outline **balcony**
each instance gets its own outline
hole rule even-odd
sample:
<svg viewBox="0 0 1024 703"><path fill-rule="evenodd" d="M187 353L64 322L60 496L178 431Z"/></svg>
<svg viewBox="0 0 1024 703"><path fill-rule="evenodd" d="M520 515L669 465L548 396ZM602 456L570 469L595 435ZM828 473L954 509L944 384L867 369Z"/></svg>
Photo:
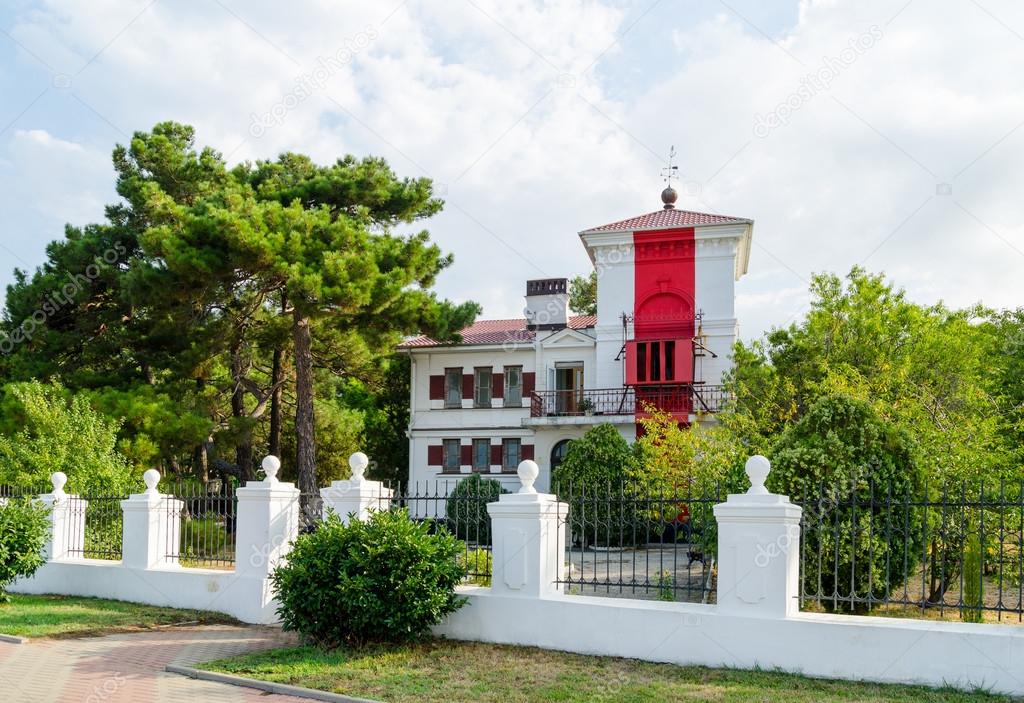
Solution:
<svg viewBox="0 0 1024 703"><path fill-rule="evenodd" d="M643 415L643 404L650 404L664 411L675 414L712 413L719 412L730 397L724 386L714 386L699 384L679 384L668 386L627 386L610 389L536 391L531 394L531 418L573 418L595 416L630 416Z"/></svg>

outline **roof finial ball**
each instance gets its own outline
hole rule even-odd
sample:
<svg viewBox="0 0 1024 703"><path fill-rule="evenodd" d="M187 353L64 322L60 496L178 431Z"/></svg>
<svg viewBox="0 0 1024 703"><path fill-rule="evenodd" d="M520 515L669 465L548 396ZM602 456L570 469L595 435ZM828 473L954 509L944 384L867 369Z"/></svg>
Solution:
<svg viewBox="0 0 1024 703"><path fill-rule="evenodd" d="M661 196L663 207L666 210L675 209L675 203L678 198L678 194L676 190L670 186L668 186L662 191Z"/></svg>

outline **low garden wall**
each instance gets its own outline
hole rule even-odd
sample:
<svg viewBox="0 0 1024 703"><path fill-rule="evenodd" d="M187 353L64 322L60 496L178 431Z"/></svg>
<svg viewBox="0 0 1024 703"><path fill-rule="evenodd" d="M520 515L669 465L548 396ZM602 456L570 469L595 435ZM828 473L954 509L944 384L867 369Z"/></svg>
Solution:
<svg viewBox="0 0 1024 703"><path fill-rule="evenodd" d="M533 489L538 467L530 461L520 465L521 490L487 504L493 545L490 587L462 587L467 605L436 627L436 634L458 639L532 646L581 653L693 665L778 669L812 676L983 689L1024 696L1024 626L800 613L800 530L802 510L785 496L770 494L763 485L770 467L763 457L753 457L746 465L752 488L713 506L717 535L717 583L713 605L565 594L568 504ZM52 507L48 562L31 578L18 581L11 591L107 597L159 605L222 611L250 623L274 623L276 606L269 577L299 533L299 493L292 485L277 482L275 462L268 459L268 479L239 488L234 570L192 569L178 564L165 545L176 540L177 525L156 487L159 476L147 475L148 491L124 500L123 557L119 562L73 558L79 551L66 521L73 519L75 502L55 480L53 493L40 497ZM362 477L366 458L358 454L352 461L354 479L321 490L324 508L345 517L389 507L390 491Z"/></svg>

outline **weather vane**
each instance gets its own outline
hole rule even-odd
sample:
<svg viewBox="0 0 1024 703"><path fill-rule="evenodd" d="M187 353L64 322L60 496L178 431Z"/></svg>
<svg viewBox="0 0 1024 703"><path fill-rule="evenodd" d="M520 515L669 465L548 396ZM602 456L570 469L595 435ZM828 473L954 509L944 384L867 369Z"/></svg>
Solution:
<svg viewBox="0 0 1024 703"><path fill-rule="evenodd" d="M672 179L678 179L678 166L673 164L674 159L676 155L676 151L673 144L670 148L669 155L668 166L662 169L662 176L668 188L672 188Z"/></svg>

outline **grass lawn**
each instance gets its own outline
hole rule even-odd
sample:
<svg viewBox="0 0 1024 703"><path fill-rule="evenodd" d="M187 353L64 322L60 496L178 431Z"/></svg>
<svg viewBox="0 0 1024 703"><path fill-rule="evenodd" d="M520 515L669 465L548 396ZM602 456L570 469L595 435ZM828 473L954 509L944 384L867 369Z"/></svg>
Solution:
<svg viewBox="0 0 1024 703"><path fill-rule="evenodd" d="M1009 701L1008 697L906 686L896 686L817 680L779 673L684 667L620 659L583 656L530 648L435 640L415 645L324 652L310 648L279 649L206 664L205 669L394 703L452 703L464 701L503 703L526 703L554 701L629 703L687 700L742 701L947 701Z"/></svg>
<svg viewBox="0 0 1024 703"><path fill-rule="evenodd" d="M0 606L0 633L30 638L47 637L59 638L92 636L120 632L140 631L154 627L186 623L199 624L238 624L231 616L205 611L183 610L92 598L60 596L43 596L11 594L11 602Z"/></svg>

